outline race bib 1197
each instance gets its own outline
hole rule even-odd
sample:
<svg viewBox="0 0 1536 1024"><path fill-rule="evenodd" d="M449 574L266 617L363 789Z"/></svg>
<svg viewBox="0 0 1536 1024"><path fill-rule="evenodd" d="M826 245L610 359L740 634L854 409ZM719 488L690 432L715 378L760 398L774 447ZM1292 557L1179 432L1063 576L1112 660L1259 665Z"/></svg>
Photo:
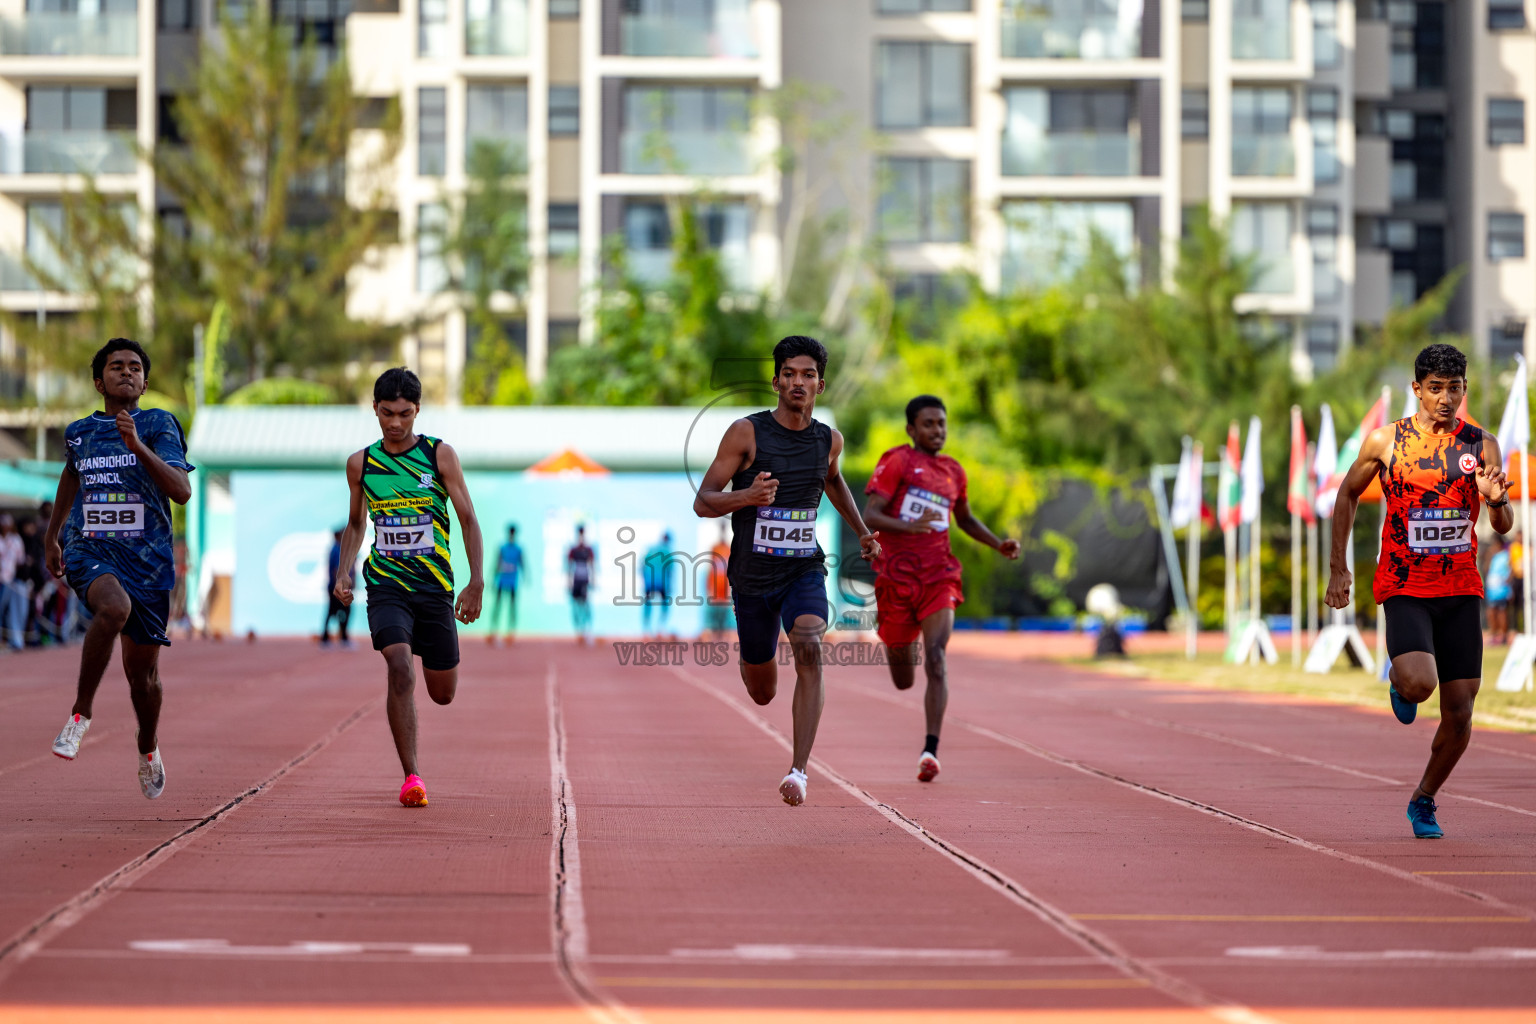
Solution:
<svg viewBox="0 0 1536 1024"><path fill-rule="evenodd" d="M752 543L752 552L781 557L807 557L816 555L817 549L815 534L816 509L794 509L759 506L755 522Z"/></svg>
<svg viewBox="0 0 1536 1024"><path fill-rule="evenodd" d="M418 557L432 554L435 546L431 513L400 515L381 515L375 517L375 550L382 556L395 558Z"/></svg>
<svg viewBox="0 0 1536 1024"><path fill-rule="evenodd" d="M142 537L145 529L145 509L141 495L134 493L91 492L84 494L82 504L82 533L84 537L96 539L125 539Z"/></svg>
<svg viewBox="0 0 1536 1024"><path fill-rule="evenodd" d="M1468 510L1459 508L1409 508L1408 513L1408 547L1416 554L1455 554L1472 550L1472 525Z"/></svg>

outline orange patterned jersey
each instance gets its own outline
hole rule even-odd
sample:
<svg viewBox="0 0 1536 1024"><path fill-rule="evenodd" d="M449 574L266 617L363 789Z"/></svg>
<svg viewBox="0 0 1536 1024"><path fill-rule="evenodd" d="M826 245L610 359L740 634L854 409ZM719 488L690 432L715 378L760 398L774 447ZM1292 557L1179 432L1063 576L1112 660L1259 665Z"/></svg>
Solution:
<svg viewBox="0 0 1536 1024"><path fill-rule="evenodd" d="M1476 524L1481 505L1475 474L1483 459L1485 431L1459 419L1448 435L1423 432L1411 417L1393 423L1394 441L1380 480L1387 505L1380 558L1372 591L1378 604L1393 596L1435 597L1484 594L1477 561Z"/></svg>

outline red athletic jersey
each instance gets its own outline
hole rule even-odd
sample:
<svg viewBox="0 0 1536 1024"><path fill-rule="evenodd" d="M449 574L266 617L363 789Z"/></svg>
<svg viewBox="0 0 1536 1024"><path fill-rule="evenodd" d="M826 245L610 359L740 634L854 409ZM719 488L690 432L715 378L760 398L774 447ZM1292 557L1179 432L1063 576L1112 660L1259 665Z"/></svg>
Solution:
<svg viewBox="0 0 1536 1024"><path fill-rule="evenodd" d="M966 498L966 474L957 461L943 454L930 455L912 446L900 446L883 453L866 489L866 494L877 494L887 498L887 513L907 521L917 521L928 507L937 509L945 516L934 532L923 534L881 533L882 555L874 563L875 573L886 578L921 583L961 579L961 564L952 552L948 532L950 515L955 505Z"/></svg>
<svg viewBox="0 0 1536 1024"><path fill-rule="evenodd" d="M1378 604L1393 596L1435 597L1484 594L1477 560L1476 524L1481 502L1474 474L1483 461L1484 430L1458 419L1451 434L1425 433L1411 417L1393 423L1394 441L1380 480L1388 509L1382 535L1382 548L1372 592Z"/></svg>

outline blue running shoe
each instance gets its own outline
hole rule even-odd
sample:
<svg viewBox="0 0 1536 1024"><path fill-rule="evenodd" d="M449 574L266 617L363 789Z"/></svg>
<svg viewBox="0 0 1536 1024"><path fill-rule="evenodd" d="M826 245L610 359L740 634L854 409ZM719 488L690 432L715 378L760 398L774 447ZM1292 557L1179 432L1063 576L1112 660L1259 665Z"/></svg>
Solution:
<svg viewBox="0 0 1536 1024"><path fill-rule="evenodd" d="M1444 834L1434 817L1437 807L1432 798L1427 796L1422 796L1410 802L1407 809L1407 815L1416 838L1441 838Z"/></svg>
<svg viewBox="0 0 1536 1024"><path fill-rule="evenodd" d="M1393 685L1389 684L1389 693L1392 710L1396 718L1403 724L1410 724L1415 720L1417 705L1402 698L1398 693Z"/></svg>

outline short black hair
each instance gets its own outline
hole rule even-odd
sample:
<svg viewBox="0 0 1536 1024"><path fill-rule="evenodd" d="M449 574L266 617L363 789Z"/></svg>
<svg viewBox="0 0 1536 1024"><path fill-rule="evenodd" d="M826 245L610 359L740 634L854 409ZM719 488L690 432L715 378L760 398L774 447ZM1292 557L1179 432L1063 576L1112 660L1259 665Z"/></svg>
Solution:
<svg viewBox="0 0 1536 1024"><path fill-rule="evenodd" d="M140 344L132 340L119 337L110 340L98 350L92 360L92 368L93 380L102 380L108 359L113 352L127 350L137 354L141 361L146 379L148 378L150 370L150 358Z"/></svg>
<svg viewBox="0 0 1536 1024"><path fill-rule="evenodd" d="M1415 382L1422 382L1431 374L1450 379L1466 377L1467 359L1461 351L1452 345L1438 343L1429 345L1420 351L1415 360Z"/></svg>
<svg viewBox="0 0 1536 1024"><path fill-rule="evenodd" d="M509 533L515 534L517 530L517 524L509 524L508 529Z"/></svg>
<svg viewBox="0 0 1536 1024"><path fill-rule="evenodd" d="M817 340L807 336L794 335L783 338L773 349L774 363L774 377L777 378L786 360L799 356L810 356L816 361L818 377L824 378L828 355L826 348Z"/></svg>
<svg viewBox="0 0 1536 1024"><path fill-rule="evenodd" d="M947 409L943 401L935 395L923 394L913 398L906 406L906 418L908 425L914 424L919 413L925 408L937 408L947 413Z"/></svg>
<svg viewBox="0 0 1536 1024"><path fill-rule="evenodd" d="M412 371L405 367L394 367L383 372L375 382L373 396L375 402L388 401L403 399L419 406L421 401L422 389L420 379Z"/></svg>

